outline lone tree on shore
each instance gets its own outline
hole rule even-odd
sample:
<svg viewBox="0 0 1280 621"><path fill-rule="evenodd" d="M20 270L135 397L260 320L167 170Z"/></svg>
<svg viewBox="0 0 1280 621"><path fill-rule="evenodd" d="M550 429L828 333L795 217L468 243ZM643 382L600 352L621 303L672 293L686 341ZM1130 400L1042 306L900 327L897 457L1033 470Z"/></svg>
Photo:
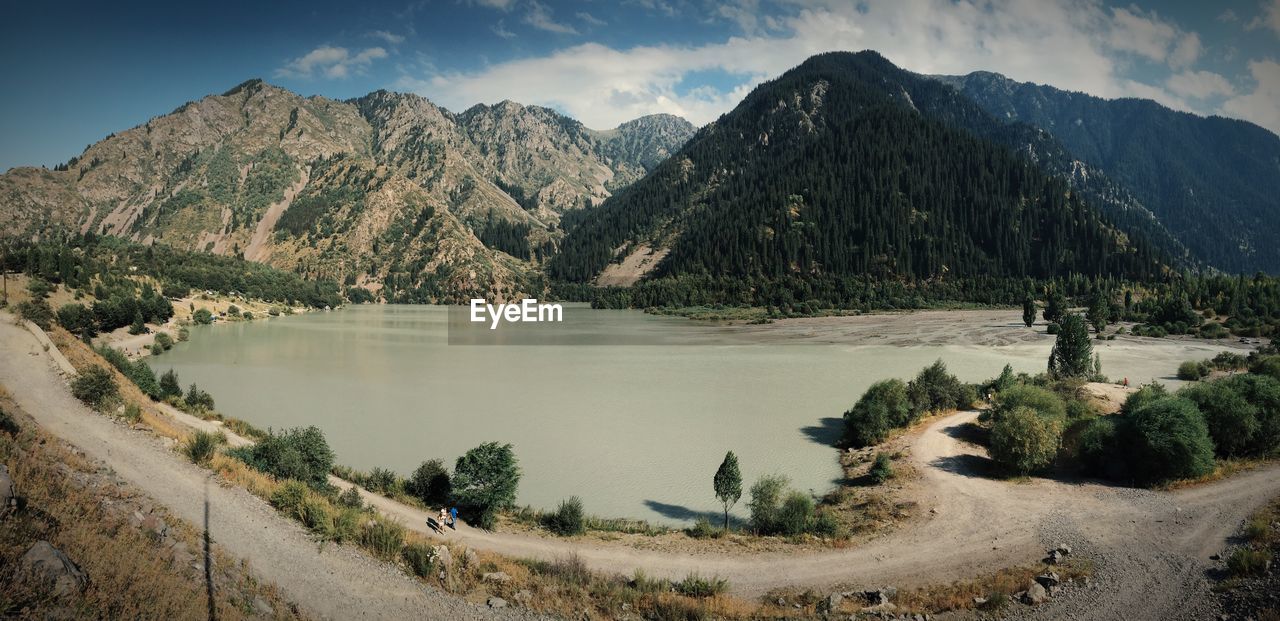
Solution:
<svg viewBox="0 0 1280 621"><path fill-rule="evenodd" d="M742 480L737 458L733 451L728 451L713 480L713 485L716 496L722 502L724 509L724 529L728 530L728 511L742 496Z"/></svg>
<svg viewBox="0 0 1280 621"><path fill-rule="evenodd" d="M1100 290L1094 297L1087 312L1087 318L1089 322L1094 328L1099 335L1106 329L1110 309L1107 300L1103 293Z"/></svg>
<svg viewBox="0 0 1280 621"><path fill-rule="evenodd" d="M1061 328L1051 353L1048 366L1050 374L1056 377L1088 377L1093 369L1092 346L1084 319L1076 313L1066 313L1061 322Z"/></svg>
<svg viewBox="0 0 1280 621"><path fill-rule="evenodd" d="M1022 318L1025 326L1029 328L1033 326L1035 320L1036 308L1034 300L1029 296L1023 301L1023 309Z"/></svg>
<svg viewBox="0 0 1280 621"><path fill-rule="evenodd" d="M479 526L490 531L495 525L498 511L508 508L515 502L521 472L512 445L489 442L468 451L457 459L452 480L453 495L457 502L479 520Z"/></svg>

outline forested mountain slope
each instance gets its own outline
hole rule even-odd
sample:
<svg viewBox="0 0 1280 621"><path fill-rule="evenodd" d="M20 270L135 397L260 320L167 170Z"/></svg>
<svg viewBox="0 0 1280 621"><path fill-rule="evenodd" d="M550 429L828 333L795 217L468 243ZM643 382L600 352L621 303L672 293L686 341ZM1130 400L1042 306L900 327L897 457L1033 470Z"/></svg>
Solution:
<svg viewBox="0 0 1280 621"><path fill-rule="evenodd" d="M1136 99L1108 100L1037 84L1016 82L995 73L977 72L962 76L938 77L953 85L996 117L1030 123L1051 133L1076 158L1106 173L1152 212L1199 259L1226 272L1280 272L1280 247L1272 242L1280 232L1280 136L1248 122L1218 117L1202 117L1172 110L1152 101Z"/></svg>
<svg viewBox="0 0 1280 621"><path fill-rule="evenodd" d="M899 69L874 52L821 54L754 90L737 108L704 128L680 151L643 179L596 208L575 214L561 252L548 267L552 277L589 282L614 262L625 262L630 254L655 252L661 258L650 276L703 275L746 282L854 276L909 280L978 277L1053 277L1074 274L1152 278L1166 270L1158 249L1119 230L1067 185L1006 146L976 136L975 127L1002 132L1006 127L950 87Z"/></svg>

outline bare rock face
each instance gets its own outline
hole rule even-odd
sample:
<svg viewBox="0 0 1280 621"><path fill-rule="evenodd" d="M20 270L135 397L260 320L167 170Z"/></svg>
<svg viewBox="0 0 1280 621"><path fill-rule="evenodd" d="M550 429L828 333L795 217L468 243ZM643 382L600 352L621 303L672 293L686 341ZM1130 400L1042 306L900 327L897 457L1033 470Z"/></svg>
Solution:
<svg viewBox="0 0 1280 621"><path fill-rule="evenodd" d="M43 578L52 583L52 593L59 597L83 591L88 586L88 576L66 555L46 541L39 541L31 546L19 561L20 565L23 569Z"/></svg>

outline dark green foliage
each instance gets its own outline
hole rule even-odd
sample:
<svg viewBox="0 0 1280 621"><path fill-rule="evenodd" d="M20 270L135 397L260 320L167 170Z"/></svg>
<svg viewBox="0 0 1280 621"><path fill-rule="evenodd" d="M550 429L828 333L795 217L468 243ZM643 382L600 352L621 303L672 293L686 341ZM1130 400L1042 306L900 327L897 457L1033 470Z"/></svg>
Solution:
<svg viewBox="0 0 1280 621"><path fill-rule="evenodd" d="M185 393L184 402L188 408L198 411L207 411L212 410L215 408L213 397L208 393L199 389L195 383L192 383Z"/></svg>
<svg viewBox="0 0 1280 621"><path fill-rule="evenodd" d="M1006 410L996 418L991 430L990 451L991 457L1009 471L1023 475L1041 470L1053 463L1061 443L1062 428L1061 419L1044 416L1034 409L1023 405Z"/></svg>
<svg viewBox="0 0 1280 621"><path fill-rule="evenodd" d="M1067 300L1060 290L1051 287L1046 293L1046 303L1043 312L1044 319L1051 324L1060 324L1067 310Z"/></svg>
<svg viewBox="0 0 1280 621"><path fill-rule="evenodd" d="M553 513L548 514L544 519L544 524L549 531L561 536L572 536L582 534L585 530L585 521L582 500L578 496L573 496L561 502L557 510Z"/></svg>
<svg viewBox="0 0 1280 621"><path fill-rule="evenodd" d="M1280 356L1271 355L1259 358L1249 366L1250 373L1267 376L1280 381Z"/></svg>
<svg viewBox="0 0 1280 621"><path fill-rule="evenodd" d="M1022 319L1026 327L1031 328L1035 322L1036 310L1035 301L1029 296L1023 301L1023 306Z"/></svg>
<svg viewBox="0 0 1280 621"><path fill-rule="evenodd" d="M786 497L778 510L776 527L780 533L788 535L797 535L807 532L814 517L814 503L812 498L809 494L798 491L791 491Z"/></svg>
<svg viewBox="0 0 1280 621"><path fill-rule="evenodd" d="M10 415L2 409L0 409L0 431L11 435L15 435L20 431L20 427Z"/></svg>
<svg viewBox="0 0 1280 621"><path fill-rule="evenodd" d="M750 499L748 503L751 517L751 526L758 534L770 534L776 532L780 529L780 505L786 493L789 482L785 476L777 475L761 477L750 489Z"/></svg>
<svg viewBox="0 0 1280 621"><path fill-rule="evenodd" d="M675 592L687 597L698 598L707 598L714 597L728 591L729 585L727 580L716 577L705 578L693 572L681 581L672 583L671 587Z"/></svg>
<svg viewBox="0 0 1280 621"><path fill-rule="evenodd" d="M1258 409L1232 388L1231 382L1215 381L1188 386L1179 391L1178 395L1194 403L1203 415L1210 436L1214 443L1216 453L1223 457L1243 456L1253 449L1260 426L1258 419Z"/></svg>
<svg viewBox="0 0 1280 621"><path fill-rule="evenodd" d="M1265 575L1270 567L1273 555L1269 549L1257 549L1246 546L1242 546L1236 549L1227 559L1227 568L1230 575L1235 578L1245 578Z"/></svg>
<svg viewBox="0 0 1280 621"><path fill-rule="evenodd" d="M375 466L364 479L364 484L369 490L379 494L390 495L400 491L400 480L394 471Z"/></svg>
<svg viewBox="0 0 1280 621"><path fill-rule="evenodd" d="M489 442L472 449L457 459L452 480L454 497L460 506L478 520L482 528L491 529L495 522L497 512L512 506L516 498L521 473L512 445Z"/></svg>
<svg viewBox="0 0 1280 621"><path fill-rule="evenodd" d="M423 578L435 578L435 571L436 555L433 547L425 543L415 542L407 545L403 549L402 554L407 564L416 576Z"/></svg>
<svg viewBox="0 0 1280 621"><path fill-rule="evenodd" d="M144 319L141 310L136 310L134 316L134 317L129 327L128 333L132 335L138 335L144 333L146 330Z"/></svg>
<svg viewBox="0 0 1280 621"><path fill-rule="evenodd" d="M1102 416L1088 421L1077 441L1077 457L1083 470L1090 475L1117 480L1128 480L1128 465L1124 455L1117 446L1117 421L1120 417Z"/></svg>
<svg viewBox="0 0 1280 621"><path fill-rule="evenodd" d="M166 399L170 397L182 398L183 394L177 375L173 369L169 369L161 376L159 384L159 399Z"/></svg>
<svg viewBox="0 0 1280 621"><path fill-rule="evenodd" d="M56 286L44 279L37 277L33 277L28 283L26 289L35 300L43 300L47 298L49 294L55 290Z"/></svg>
<svg viewBox="0 0 1280 621"><path fill-rule="evenodd" d="M1122 417L1117 429L1117 442L1128 458L1130 474L1138 483L1155 484L1175 479L1192 478L1207 474L1214 469L1214 448L1202 415L1191 401L1175 397L1162 397L1149 402Z"/></svg>
<svg viewBox="0 0 1280 621"><path fill-rule="evenodd" d="M1087 319L1089 324L1100 334L1105 330L1110 314L1110 307L1103 293L1098 292L1094 297L1087 311Z"/></svg>
<svg viewBox="0 0 1280 621"><path fill-rule="evenodd" d="M532 257L528 238L531 228L527 223L513 223L503 219L495 219L491 214L480 230L478 237L485 246L496 249L521 259L528 260Z"/></svg>
<svg viewBox="0 0 1280 621"><path fill-rule="evenodd" d="M1186 381L1197 381L1206 376L1210 373L1209 365L1201 361L1188 360L1179 365L1176 375L1178 379Z"/></svg>
<svg viewBox="0 0 1280 621"><path fill-rule="evenodd" d="M1125 415L1131 414L1141 407L1158 399L1168 396L1169 392L1162 384L1156 383L1151 383L1140 387L1137 391L1127 397L1121 407L1120 414Z"/></svg>
<svg viewBox="0 0 1280 621"><path fill-rule="evenodd" d="M193 463L202 464L207 464L216 452L218 447L226 442L226 434L201 431L196 431L191 435L183 446L183 451Z"/></svg>
<svg viewBox="0 0 1280 621"><path fill-rule="evenodd" d="M957 378L949 373L945 364L941 359L921 370L915 379L907 384L907 393L913 409L916 413L941 412L963 406L964 394L962 385Z"/></svg>
<svg viewBox="0 0 1280 621"><path fill-rule="evenodd" d="M256 469L280 479L295 479L318 489L327 488L327 477L333 465L334 455L322 433L317 427L289 429L279 433L271 433L254 445L232 449L229 453Z"/></svg>
<svg viewBox="0 0 1280 621"><path fill-rule="evenodd" d="M908 398L907 385L900 380L892 379L878 382L869 387L853 408L844 413L845 428L843 441L848 445L854 447L863 447L878 444L886 439L891 429L908 425L913 417L910 400Z"/></svg>
<svg viewBox="0 0 1280 621"><path fill-rule="evenodd" d="M200 308L195 311L192 315L192 319L196 324L207 325L211 324L213 321L213 315L208 309Z"/></svg>
<svg viewBox="0 0 1280 621"><path fill-rule="evenodd" d="M1041 417L1052 420L1062 421L1067 418L1066 404L1060 396L1050 390L1036 386L1021 384L1016 384L998 393L995 406L992 411L993 420L998 421L1007 413L1019 408L1029 408Z"/></svg>
<svg viewBox="0 0 1280 621"><path fill-rule="evenodd" d="M54 317L54 313L47 301L41 298L37 298L32 300L21 302L16 306L16 310L19 317L23 319L31 322L44 330L50 329Z"/></svg>
<svg viewBox="0 0 1280 621"><path fill-rule="evenodd" d="M357 485L351 485L338 495L336 501L339 506L356 509L361 509L365 506Z"/></svg>
<svg viewBox="0 0 1280 621"><path fill-rule="evenodd" d="M877 453L872 466L868 473L872 481L877 484L883 484L893 477L894 473L890 459L887 453L881 452Z"/></svg>
<svg viewBox="0 0 1280 621"><path fill-rule="evenodd" d="M1049 359L1049 369L1051 374L1057 377L1088 377L1093 375L1093 358L1092 345L1084 319L1074 313L1067 313L1063 318L1060 331Z"/></svg>
<svg viewBox="0 0 1280 621"><path fill-rule="evenodd" d="M107 401L116 397L119 392L118 386L114 377L107 369L94 365L80 373L71 383L72 394L78 399L95 408L101 407Z"/></svg>
<svg viewBox="0 0 1280 621"><path fill-rule="evenodd" d="M1142 277L1156 274L1160 263L1141 241L1125 245L1096 210L1018 155L946 123L964 116L996 129L1000 123L941 84L898 69L874 53L824 53L756 89L737 108L703 131L651 174L565 226L570 232L549 268L554 278L585 283L615 258L614 250L673 230L680 232L655 276L706 275L738 278L749 284L787 277L870 275L879 278L925 279L948 273L950 277L1053 277L1074 273ZM820 106L809 95L820 82L824 89ZM778 100L806 102L779 109ZM794 130L813 122L814 131Z"/></svg>
<svg viewBox="0 0 1280 621"><path fill-rule="evenodd" d="M1217 381L1227 388L1238 394L1246 401L1257 409L1258 431L1249 450L1252 454L1269 455L1280 451L1280 381L1269 376L1250 374L1237 374Z"/></svg>
<svg viewBox="0 0 1280 621"><path fill-rule="evenodd" d="M90 309L79 303L70 303L62 306L57 313L58 323L70 332L78 336L91 338L97 334L97 321Z"/></svg>
<svg viewBox="0 0 1280 621"><path fill-rule="evenodd" d="M736 502L742 497L742 480L737 457L733 452L729 450L713 478L713 489L717 498L722 503L724 511L724 528L728 530L729 511Z"/></svg>
<svg viewBox="0 0 1280 621"><path fill-rule="evenodd" d="M437 458L423 462L405 483L405 491L421 500L428 506L443 506L450 502L452 491L452 487L449 473L443 462Z"/></svg>

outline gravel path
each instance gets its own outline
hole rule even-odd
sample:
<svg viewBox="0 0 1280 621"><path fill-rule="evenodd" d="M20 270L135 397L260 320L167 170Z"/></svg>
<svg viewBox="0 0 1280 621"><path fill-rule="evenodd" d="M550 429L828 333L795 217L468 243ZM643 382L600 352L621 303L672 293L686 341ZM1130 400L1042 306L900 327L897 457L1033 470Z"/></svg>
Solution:
<svg viewBox="0 0 1280 621"><path fill-rule="evenodd" d="M91 411L71 397L63 379L55 372L48 355L28 332L14 325L11 314L0 313L0 380L15 400L45 429L100 460L179 517L201 529L206 524L213 539L236 557L246 559L260 576L277 584L285 597L315 617L338 619L432 618L437 619L535 619L540 617L515 609L495 611L479 607L425 587L389 565L374 560L349 546L318 545L299 524L282 517L262 500L239 488L219 487L211 473L185 461L155 437L129 429Z"/></svg>

